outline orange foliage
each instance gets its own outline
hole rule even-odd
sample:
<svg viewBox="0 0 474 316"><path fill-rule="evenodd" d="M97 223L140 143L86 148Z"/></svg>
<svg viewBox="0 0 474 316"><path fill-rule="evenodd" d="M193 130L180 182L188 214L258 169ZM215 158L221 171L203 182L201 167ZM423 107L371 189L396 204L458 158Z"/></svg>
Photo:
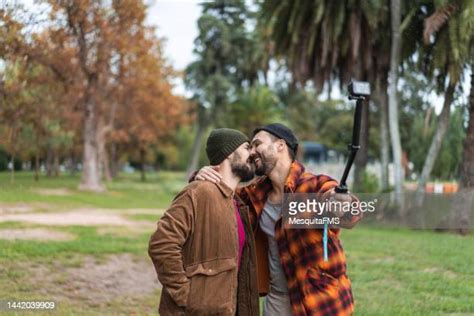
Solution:
<svg viewBox="0 0 474 316"><path fill-rule="evenodd" d="M0 10L0 57L10 63L23 58L47 70L28 78L29 82L43 86L43 93L48 94L48 98L39 98L44 102L50 102L57 110L43 111L37 115L45 116L61 114L62 125L74 130L76 146L80 140L89 152L83 159L101 159L101 149L107 148L106 143L112 141L126 145L121 147L131 151L152 149L173 135L177 127L188 122L189 104L183 99L172 94L170 79L176 75L163 58L161 40L155 36L154 29L145 26L146 7L142 1L130 0L111 1L106 3L90 0L48 0L51 7L47 25L41 32L25 36L32 27L18 22L10 12ZM94 174L100 167L94 162L93 170L87 171Z"/></svg>

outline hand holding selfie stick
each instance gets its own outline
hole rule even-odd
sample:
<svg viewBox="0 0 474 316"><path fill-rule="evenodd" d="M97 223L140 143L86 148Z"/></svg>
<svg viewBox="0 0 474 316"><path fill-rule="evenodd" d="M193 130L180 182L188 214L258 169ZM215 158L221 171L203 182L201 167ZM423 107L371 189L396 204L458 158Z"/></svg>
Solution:
<svg viewBox="0 0 474 316"><path fill-rule="evenodd" d="M360 148L359 142L360 140L360 132L362 116L362 110L363 102L370 93L370 86L368 82L355 81L351 81L348 86L349 96L349 100L356 100L356 107L354 115L354 119L352 137L352 143L348 145L349 155L344 171L343 175L339 184L335 189L336 193L348 194L348 190L346 182L349 173L357 153ZM328 253L327 246L328 224L324 224L323 238L324 254L324 260L328 262Z"/></svg>

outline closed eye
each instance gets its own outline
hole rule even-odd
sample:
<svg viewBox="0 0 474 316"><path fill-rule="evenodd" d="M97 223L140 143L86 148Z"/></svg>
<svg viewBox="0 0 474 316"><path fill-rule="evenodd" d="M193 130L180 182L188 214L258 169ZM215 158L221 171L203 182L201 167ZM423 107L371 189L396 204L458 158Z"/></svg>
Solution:
<svg viewBox="0 0 474 316"><path fill-rule="evenodd" d="M262 142L258 140L256 140L252 142L252 146L253 148L257 148Z"/></svg>

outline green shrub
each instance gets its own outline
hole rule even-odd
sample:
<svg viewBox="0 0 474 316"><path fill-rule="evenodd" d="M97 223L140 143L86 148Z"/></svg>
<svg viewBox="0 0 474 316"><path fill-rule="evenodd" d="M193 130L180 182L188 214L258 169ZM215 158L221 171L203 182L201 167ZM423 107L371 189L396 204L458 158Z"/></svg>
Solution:
<svg viewBox="0 0 474 316"><path fill-rule="evenodd" d="M365 171L363 175L361 186L359 191L363 193L375 193L379 191L380 190L379 183L377 176L372 173Z"/></svg>

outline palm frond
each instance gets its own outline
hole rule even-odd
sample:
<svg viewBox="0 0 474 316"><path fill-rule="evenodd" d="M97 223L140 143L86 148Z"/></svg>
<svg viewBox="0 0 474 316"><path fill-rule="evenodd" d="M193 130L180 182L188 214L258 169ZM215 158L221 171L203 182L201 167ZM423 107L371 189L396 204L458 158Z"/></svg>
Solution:
<svg viewBox="0 0 474 316"><path fill-rule="evenodd" d="M430 43L430 39L432 35L436 33L446 24L453 13L457 8L452 4L447 4L436 10L431 16L430 16L425 20L424 27L423 38L426 45Z"/></svg>

